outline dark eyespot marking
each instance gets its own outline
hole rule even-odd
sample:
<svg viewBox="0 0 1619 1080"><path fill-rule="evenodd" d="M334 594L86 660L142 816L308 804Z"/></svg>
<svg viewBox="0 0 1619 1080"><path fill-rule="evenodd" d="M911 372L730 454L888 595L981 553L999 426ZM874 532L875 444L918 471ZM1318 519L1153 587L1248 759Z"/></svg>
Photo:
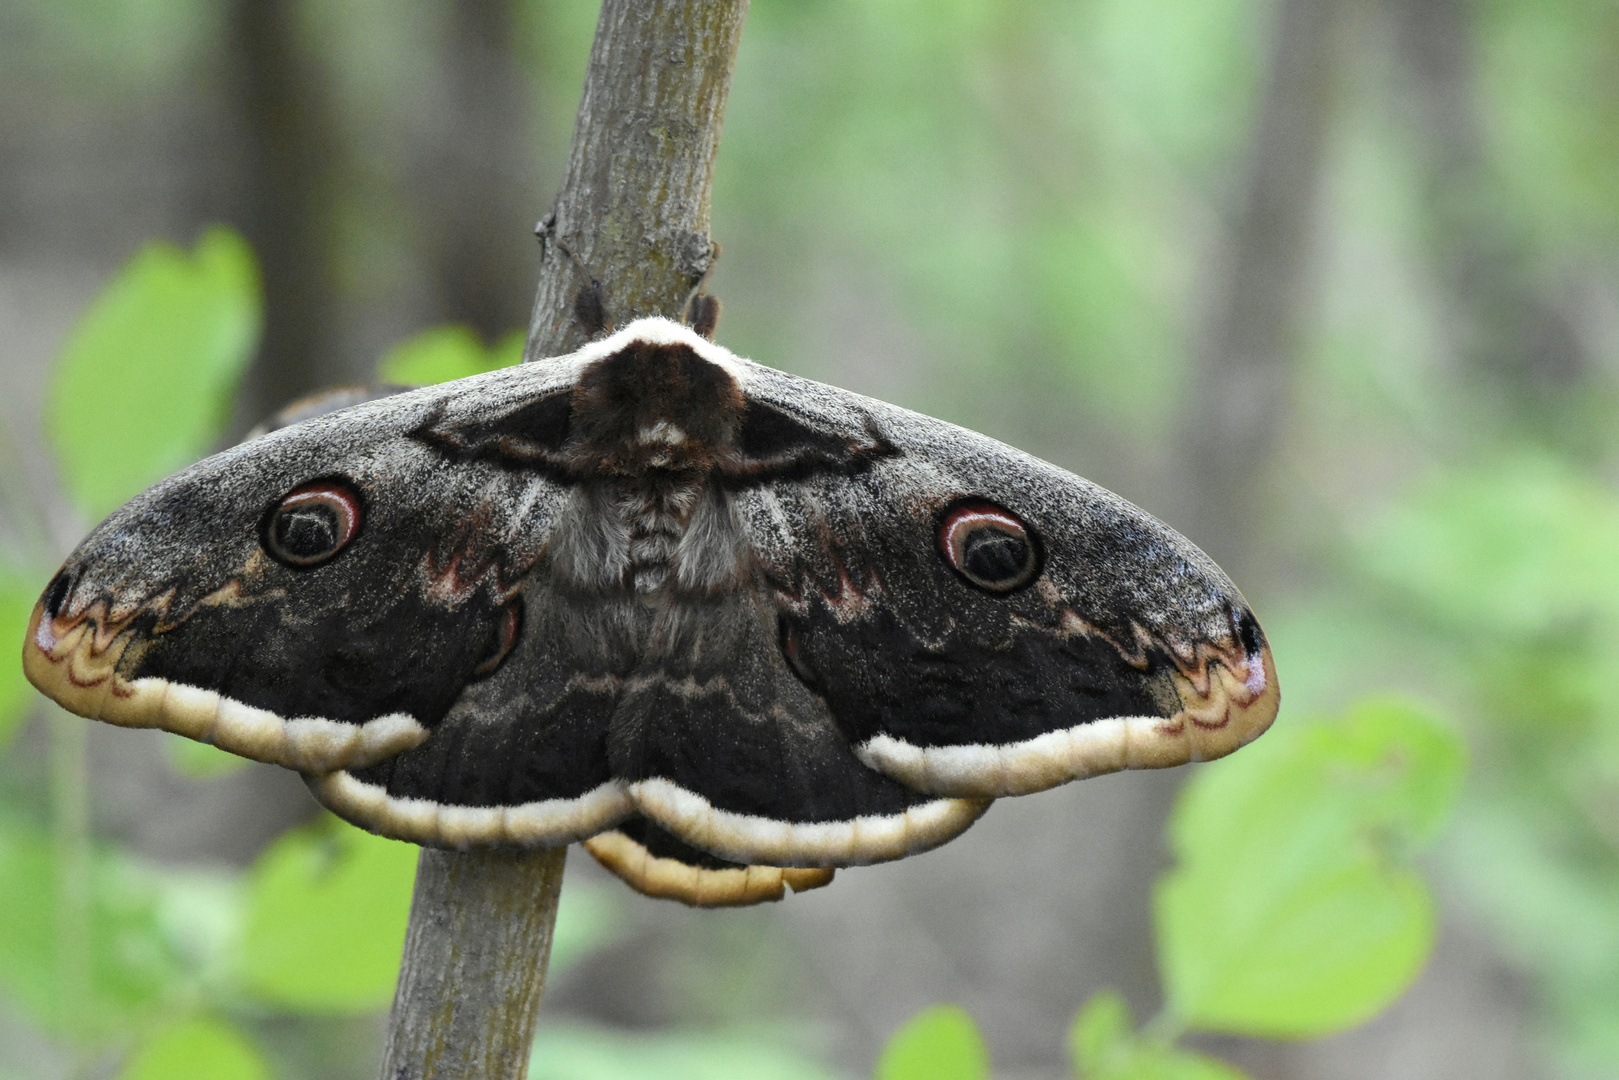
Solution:
<svg viewBox="0 0 1619 1080"><path fill-rule="evenodd" d="M984 500L954 502L945 512L938 530L939 549L946 562L970 584L993 593L1008 593L1031 584L1039 574L1041 558L1037 539L1023 521L1006 509Z"/></svg>
<svg viewBox="0 0 1619 1080"><path fill-rule="evenodd" d="M360 496L346 483L339 480L323 480L304 485L283 497L268 512L262 525L261 542L265 550L279 562L294 568L314 567L330 559L351 542L358 532L362 521Z"/></svg>
<svg viewBox="0 0 1619 1080"><path fill-rule="evenodd" d="M524 609L521 597L515 597L500 610L491 634L490 643L483 658L471 672L471 677L475 679L487 677L495 672L514 647L521 633Z"/></svg>

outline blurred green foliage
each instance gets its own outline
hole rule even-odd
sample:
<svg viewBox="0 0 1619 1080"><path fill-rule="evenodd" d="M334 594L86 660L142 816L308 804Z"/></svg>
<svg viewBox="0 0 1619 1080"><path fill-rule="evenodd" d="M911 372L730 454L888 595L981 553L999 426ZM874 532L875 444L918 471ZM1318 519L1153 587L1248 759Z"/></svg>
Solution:
<svg viewBox="0 0 1619 1080"><path fill-rule="evenodd" d="M1619 495L1596 475L1539 449L1527 448L1482 464L1438 472L1365 528L1358 558L1369 581L1380 587L1388 620L1429 643L1425 657L1478 723L1479 765L1443 864L1506 953L1535 977L1548 1007L1553 1044L1570 1075L1607 1076L1619 1059L1619 796L1619 707L1608 685L1619 659L1619 561L1612 556L1619 529Z"/></svg>
<svg viewBox="0 0 1619 1080"><path fill-rule="evenodd" d="M47 416L50 439L67 490L86 515L98 520L142 489L193 461L215 442L224 427L235 385L257 346L262 320L256 263L245 241L230 229L216 228L204 234L191 254L162 242L150 244L135 256L78 322L55 367Z"/></svg>
<svg viewBox="0 0 1619 1080"><path fill-rule="evenodd" d="M240 960L240 974L255 996L290 1011L317 1012L373 1011L390 1003L402 948L417 857L416 846L369 835L324 818L319 824L285 833L262 853L251 872Z"/></svg>
<svg viewBox="0 0 1619 1080"><path fill-rule="evenodd" d="M987 1080L990 1074L988 1050L971 1016L958 1006L937 1005L920 1012L894 1033L884 1048L874 1071L875 1080Z"/></svg>
<svg viewBox="0 0 1619 1080"><path fill-rule="evenodd" d="M1068 1040L1075 1074L1083 1080L1241 1080L1239 1070L1174 1045L1189 1030L1277 1038L1309 1038L1352 1027L1385 1009L1413 982L1432 950L1435 929L1432 899L1409 860L1436 840L1460 794L1465 755L1458 735L1421 708L1393 699L1364 701L1333 720L1285 721L1244 751L1198 770L1177 799L1169 834L1177 865L1158 882L1154 915L1165 995L1162 1013L1138 1031L1121 996L1099 993L1079 1011ZM875 1073L876 1080L985 1077L990 1071L982 1040L965 1011L941 1005L919 1015L893 1035Z"/></svg>
<svg viewBox="0 0 1619 1080"><path fill-rule="evenodd" d="M1199 770L1183 791L1169 825L1177 867L1157 886L1155 914L1167 1012L1175 1024L1199 1029L1280 1038L1313 1037L1353 1026L1383 1010L1416 977L1432 948L1435 928L1431 899L1421 877L1408 866L1411 855L1432 841L1456 800L1464 770L1458 737L1416 707L1396 702L1365 702L1334 723L1285 722L1243 752Z"/></svg>
<svg viewBox="0 0 1619 1080"><path fill-rule="evenodd" d="M384 382L415 386L436 384L513 365L521 361L524 344L523 331L514 331L487 350L472 329L462 326L444 326L425 331L397 345L388 352L378 364L378 376Z"/></svg>
<svg viewBox="0 0 1619 1080"><path fill-rule="evenodd" d="M531 1057L528 1080L834 1080L834 1075L796 1050L778 1034L714 1033L636 1034L571 1025L549 1025L542 1022Z"/></svg>
<svg viewBox="0 0 1619 1080"><path fill-rule="evenodd" d="M1121 996L1111 991L1103 991L1092 997L1076 1016L1069 1037L1069 1051L1075 1074L1084 1080L1244 1080L1245 1074L1218 1060L1166 1045L1162 1041L1141 1037L1136 1030L1129 1008Z"/></svg>
<svg viewBox="0 0 1619 1080"><path fill-rule="evenodd" d="M269 1066L255 1046L236 1028L216 1020L193 1018L163 1029L149 1039L132 1055L118 1076L118 1080L270 1080L272 1074Z"/></svg>
<svg viewBox="0 0 1619 1080"><path fill-rule="evenodd" d="M0 563L0 641L22 643L40 584L16 568ZM20 663L0 663L0 750L4 747L20 726L35 696L22 671Z"/></svg>
<svg viewBox="0 0 1619 1080"><path fill-rule="evenodd" d="M756 355L817 377L837 373L837 325L897 315L928 355L934 378L901 386L906 404L984 428L1046 438L1045 453L1078 447L1105 455L1110 444L1140 449L1141 434L1171 420L1181 407L1197 266L1182 241L1241 145L1258 71L1254 5L1246 0L1040 2L1008 5L976 0L871 4L856 0L755 4L741 51L715 183L716 234L766 237L750 249L727 248L716 286L727 299L726 337ZM829 250L856 273L846 282L816 278Z"/></svg>
<svg viewBox="0 0 1619 1080"><path fill-rule="evenodd" d="M41 1026L68 1040L92 1045L123 1036L150 1021L183 992L183 960L175 944L164 934L160 921L161 876L115 851L97 848L91 866L88 942L66 942L59 928L62 853L49 833L11 818L0 821L0 936L0 983L8 997L24 1008ZM86 948L89 962L86 985L74 985L63 978L64 948Z"/></svg>

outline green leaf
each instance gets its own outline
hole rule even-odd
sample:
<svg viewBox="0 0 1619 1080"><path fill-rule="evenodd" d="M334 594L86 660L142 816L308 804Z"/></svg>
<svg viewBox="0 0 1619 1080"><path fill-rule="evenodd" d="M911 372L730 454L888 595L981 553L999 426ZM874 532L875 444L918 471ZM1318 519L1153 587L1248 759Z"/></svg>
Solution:
<svg viewBox="0 0 1619 1080"><path fill-rule="evenodd" d="M36 697L22 670L18 657L38 591L37 584L20 572L0 563L0 653L5 659L0 661L0 749L5 746L20 727Z"/></svg>
<svg viewBox="0 0 1619 1080"><path fill-rule="evenodd" d="M263 1002L292 1011L335 1014L361 1013L385 1007L392 998L400 962L419 850L416 846L377 837L330 818L283 835L263 852L250 871L243 930L236 973L243 990ZM608 890L575 884L564 891L554 934L551 970L553 974L614 936L616 907Z"/></svg>
<svg viewBox="0 0 1619 1080"><path fill-rule="evenodd" d="M181 962L188 982L199 993L215 996L231 989L245 909L245 874L233 868L164 865L160 882L156 919L164 939Z"/></svg>
<svg viewBox="0 0 1619 1080"><path fill-rule="evenodd" d="M1180 962L1163 961L1189 1021L1195 1027L1278 1038L1315 1036L1354 1026L1372 1017L1395 1000L1416 977L1432 949L1435 925L1431 902L1419 876L1367 863L1297 881L1279 897L1256 898L1261 918L1211 945L1196 930L1211 918L1231 914L1231 908L1209 909L1209 881L1190 874L1174 876L1160 888L1155 901L1159 918L1170 925L1159 935L1162 949L1175 951Z"/></svg>
<svg viewBox="0 0 1619 1080"><path fill-rule="evenodd" d="M465 326L451 325L429 329L393 347L378 364L378 374L381 381L409 385L431 385L471 376L520 363L525 337L519 330L505 337L491 349L486 350L477 335Z"/></svg>
<svg viewBox="0 0 1619 1080"><path fill-rule="evenodd" d="M1079 1012L1070 1030L1069 1047L1075 1075L1083 1080L1245 1080L1244 1074L1220 1061L1140 1039L1135 1032L1128 1005L1115 991L1102 991L1092 997Z"/></svg>
<svg viewBox="0 0 1619 1080"><path fill-rule="evenodd" d="M14 821L0 821L0 954L0 991L26 1010L42 1025L81 1043L94 1044L132 1026L153 1013L176 988L182 975L178 958L159 921L160 882L141 868L104 851L93 851L87 877L89 916L83 948L88 964L86 985L66 986L65 965L59 950L62 943L62 870L55 845L46 833Z"/></svg>
<svg viewBox="0 0 1619 1080"><path fill-rule="evenodd" d="M1096 1074L1096 1080L1246 1080L1246 1074L1224 1062L1198 1054L1169 1048L1153 1047L1140 1047L1135 1055L1115 1071Z"/></svg>
<svg viewBox="0 0 1619 1080"><path fill-rule="evenodd" d="M295 1011L322 1013L358 1013L382 1008L390 1002L400 962L418 852L415 846L377 837L330 818L315 825L295 830L280 837L264 851L251 869L238 972L244 990L267 1003Z"/></svg>
<svg viewBox="0 0 1619 1080"><path fill-rule="evenodd" d="M1070 1055L1080 1075L1089 1075L1098 1070L1133 1038L1133 1022L1128 1005L1116 991L1107 990L1095 994L1079 1011L1069 1033Z"/></svg>
<svg viewBox="0 0 1619 1080"><path fill-rule="evenodd" d="M191 255L167 243L151 243L138 252L88 309L71 334L58 362L49 396L47 430L69 494L86 513L99 519L136 493L206 453L223 430L233 389L256 347L261 327L261 301L255 262L247 243L232 230L216 227L205 232Z"/></svg>
<svg viewBox="0 0 1619 1080"><path fill-rule="evenodd" d="M253 1044L234 1026L211 1018L198 1017L164 1029L149 1039L136 1050L118 1076L118 1080L271 1080L270 1068Z"/></svg>
<svg viewBox="0 0 1619 1080"><path fill-rule="evenodd" d="M678 1033L651 1035L614 1032L575 1025L543 1026L535 1036L528 1080L833 1080L833 1073L781 1044L780 1040L729 1034Z"/></svg>
<svg viewBox="0 0 1619 1080"><path fill-rule="evenodd" d="M874 1075L877 1080L985 1080L989 1075L989 1060L986 1046L974 1020L964 1009L953 1005L936 1005L922 1010L891 1036L880 1055Z"/></svg>
<svg viewBox="0 0 1619 1080"><path fill-rule="evenodd" d="M1461 743L1443 725L1416 707L1394 700L1360 704L1339 722L1284 723L1244 752L1202 770L1182 793L1171 822L1171 841L1180 864L1158 886L1155 902L1160 961L1171 1015L1191 1027L1270 1037L1308 1037L1353 1026L1382 1010L1415 978L1432 947L1433 908L1423 883L1403 863L1436 835L1457 797L1463 768Z"/></svg>

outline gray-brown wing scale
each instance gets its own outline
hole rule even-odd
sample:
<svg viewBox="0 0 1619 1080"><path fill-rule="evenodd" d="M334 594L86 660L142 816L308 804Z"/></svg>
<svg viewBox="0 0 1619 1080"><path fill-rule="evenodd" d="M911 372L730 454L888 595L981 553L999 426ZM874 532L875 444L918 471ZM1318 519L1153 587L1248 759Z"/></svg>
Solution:
<svg viewBox="0 0 1619 1080"><path fill-rule="evenodd" d="M742 492L738 509L779 604L783 645L800 677L825 702L862 761L920 791L961 796L993 797L1033 792L1073 779L1129 768L1162 767L1223 756L1266 730L1279 701L1273 662L1258 622L1234 585L1200 550L1160 521L1089 482L975 432L777 372L766 372L748 385L762 400L816 404L825 415L860 415L895 451L853 475L822 474Z"/></svg>
<svg viewBox="0 0 1619 1080"><path fill-rule="evenodd" d="M524 614L521 590L565 493L549 483L480 462L447 471L442 456L408 436L450 392L431 387L319 417L220 453L158 484L109 517L71 555L37 604L24 648L24 666L36 686L75 712L125 726L164 728L263 761L314 773L381 760L423 741L471 687L500 665ZM474 396L514 381L485 379L454 388L459 396ZM518 372L532 387L547 385L547 371Z"/></svg>

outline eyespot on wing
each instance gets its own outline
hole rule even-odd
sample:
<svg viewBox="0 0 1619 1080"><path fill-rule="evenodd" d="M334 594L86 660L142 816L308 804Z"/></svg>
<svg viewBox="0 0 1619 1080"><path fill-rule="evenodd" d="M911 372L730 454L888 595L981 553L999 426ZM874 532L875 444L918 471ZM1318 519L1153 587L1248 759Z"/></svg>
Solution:
<svg viewBox="0 0 1619 1080"><path fill-rule="evenodd" d="M326 479L305 484L283 496L267 513L261 527L261 542L266 552L279 562L292 568L308 568L325 563L346 548L360 531L364 515L361 497L350 483L338 479Z"/></svg>
<svg viewBox="0 0 1619 1080"><path fill-rule="evenodd" d="M1032 583L1041 571L1042 555L1037 536L1016 514L987 500L972 498L951 502L941 515L937 535L940 553L950 568L971 585L988 592L1002 594L1013 592Z"/></svg>

